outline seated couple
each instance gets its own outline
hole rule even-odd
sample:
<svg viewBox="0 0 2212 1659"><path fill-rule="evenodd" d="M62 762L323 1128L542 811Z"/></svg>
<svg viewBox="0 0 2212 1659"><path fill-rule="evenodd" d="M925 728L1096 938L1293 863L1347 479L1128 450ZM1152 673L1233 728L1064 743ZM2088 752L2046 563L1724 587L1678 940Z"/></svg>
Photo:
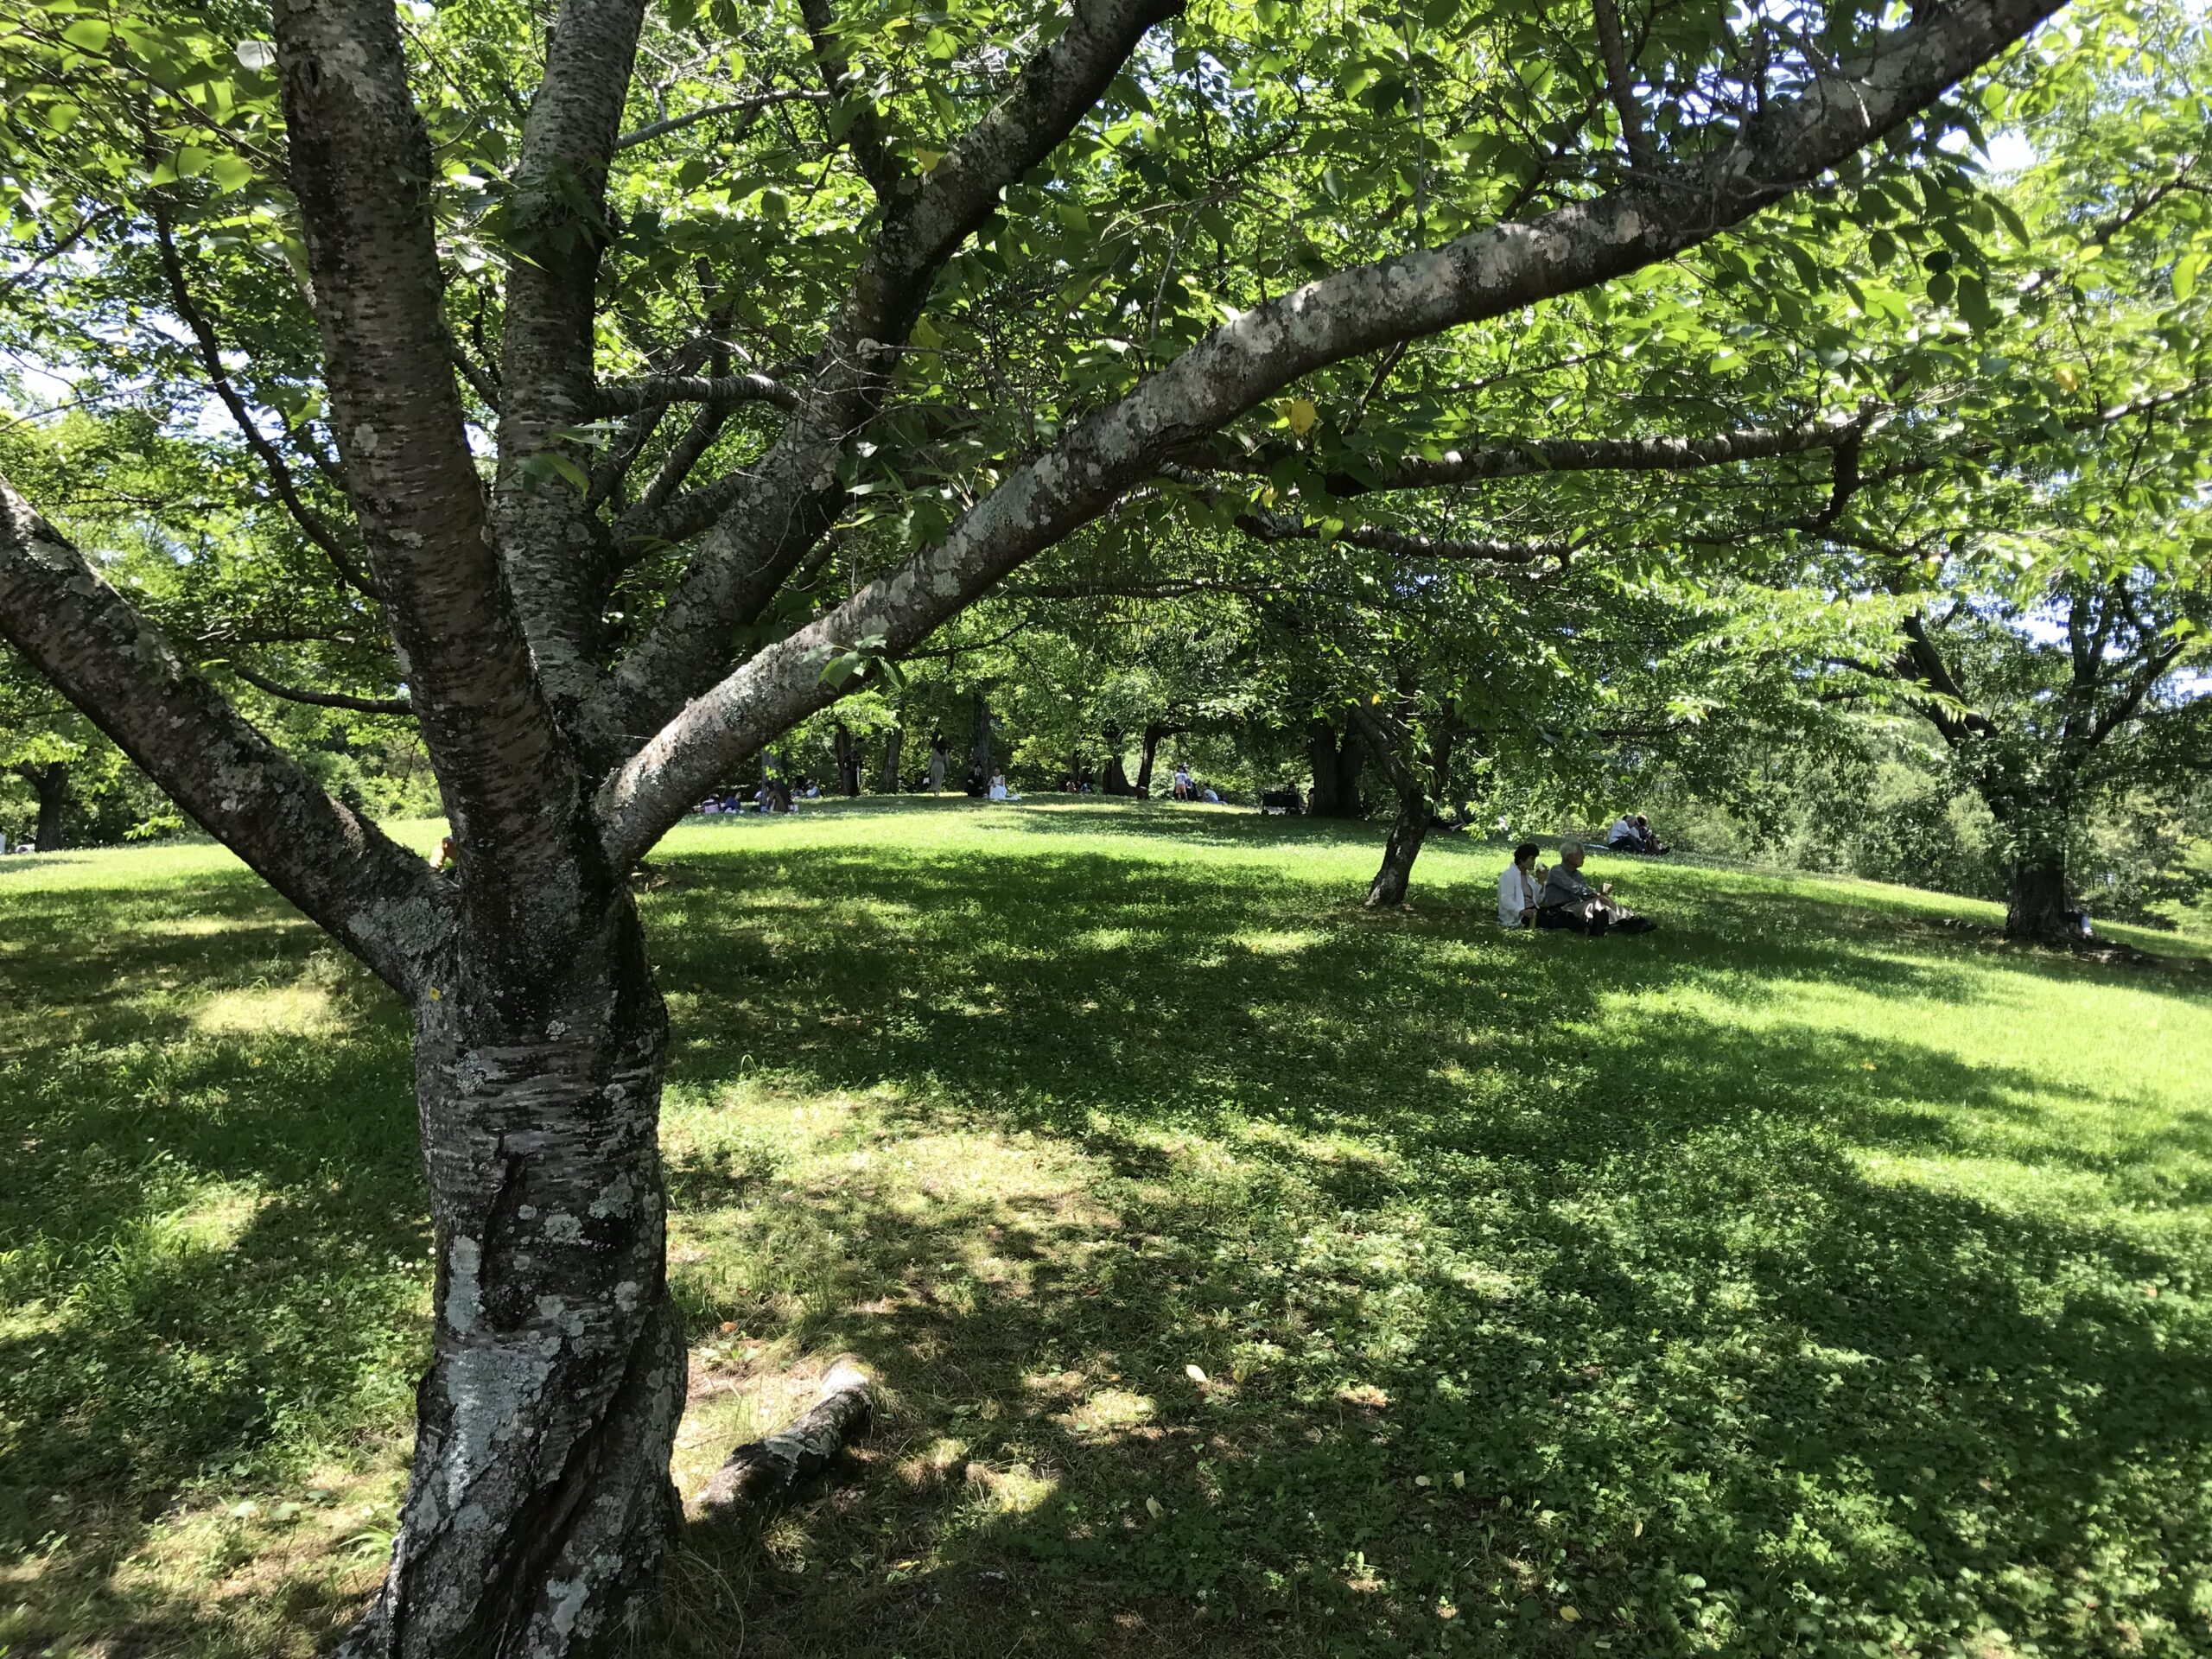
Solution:
<svg viewBox="0 0 2212 1659"><path fill-rule="evenodd" d="M1663 855L1669 850L1650 830L1648 818L1641 815L1622 815L1609 829L1606 842L1606 850L1628 853Z"/></svg>
<svg viewBox="0 0 2212 1659"><path fill-rule="evenodd" d="M1515 849L1514 862L1500 874L1499 884L1499 921L1503 925L1516 927L1529 925L1598 935L1609 931L1641 932L1653 931L1654 922L1627 909L1611 897L1611 883L1593 887L1580 872L1587 855L1582 842L1572 839L1561 842L1559 864L1546 872L1535 862L1539 849L1535 842L1523 842Z"/></svg>

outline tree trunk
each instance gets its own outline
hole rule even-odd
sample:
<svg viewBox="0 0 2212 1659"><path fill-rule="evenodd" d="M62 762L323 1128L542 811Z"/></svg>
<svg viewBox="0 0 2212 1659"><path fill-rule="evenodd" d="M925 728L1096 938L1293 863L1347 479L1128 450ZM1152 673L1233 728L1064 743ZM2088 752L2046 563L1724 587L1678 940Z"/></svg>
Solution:
<svg viewBox="0 0 2212 1659"><path fill-rule="evenodd" d="M1314 784L1307 808L1308 816L1358 821L1365 817L1360 789L1364 753L1356 731L1349 728L1340 735L1330 721L1316 718L1309 726L1309 756Z"/></svg>
<svg viewBox="0 0 2212 1659"><path fill-rule="evenodd" d="M1408 892L1411 870L1430 826L1432 817L1426 797L1402 803L1388 836L1383 861L1372 881L1365 901L1366 908L1384 908L1402 906Z"/></svg>
<svg viewBox="0 0 2212 1659"><path fill-rule="evenodd" d="M995 766L993 742L993 721L984 694L979 690L972 694L971 719L971 746L965 791L971 798L986 795Z"/></svg>
<svg viewBox="0 0 2212 1659"><path fill-rule="evenodd" d="M833 736L836 760L842 792L849 798L857 798L861 791L861 764L858 747L849 727L841 720L834 724Z"/></svg>
<svg viewBox="0 0 2212 1659"><path fill-rule="evenodd" d="M1143 733L1140 769L1134 785L1134 792L1140 797L1148 798L1158 747L1170 729L1158 724L1148 724Z"/></svg>
<svg viewBox="0 0 2212 1659"><path fill-rule="evenodd" d="M664 1275L664 1198L657 1137L666 1023L627 894L615 894L603 931L551 978L518 983L517 953L480 950L428 988L415 1007L416 1082L437 1249L433 1360L417 1393L417 1434L410 1484L385 1589L340 1651L348 1659L443 1659L460 1654L511 1659L588 1652L615 1636L658 1566L681 1517L666 1469L686 1390L686 1349Z"/></svg>
<svg viewBox="0 0 2212 1659"><path fill-rule="evenodd" d="M1126 772L1123 758L1126 734L1117 724L1109 724L1102 728L1107 755L1106 766L1100 785L1101 793L1115 796L1128 796L1135 792Z"/></svg>
<svg viewBox="0 0 2212 1659"><path fill-rule="evenodd" d="M34 840L35 850L40 854L61 850L63 843L63 812L70 798L67 764L56 761L22 768L21 772L34 790L37 802L37 816Z"/></svg>
<svg viewBox="0 0 2212 1659"><path fill-rule="evenodd" d="M1447 719L1432 728L1424 769L1417 769L1385 747L1384 733L1370 726L1367 734L1388 770L1398 799L1398 810L1387 841L1383 861L1372 882L1365 902L1368 908L1395 907L1404 902L1413 867L1430 829L1438 820L1431 801L1431 781L1440 793L1447 787L1458 731Z"/></svg>
<svg viewBox="0 0 2212 1659"><path fill-rule="evenodd" d="M900 764L904 734L902 727L893 725L886 734L881 768L874 787L876 793L898 794L901 788Z"/></svg>
<svg viewBox="0 0 2212 1659"><path fill-rule="evenodd" d="M2075 908L2069 899L2063 851L2050 849L2017 853L2012 866L2005 935L2011 940L2061 945L2069 944L2080 936L2068 913Z"/></svg>

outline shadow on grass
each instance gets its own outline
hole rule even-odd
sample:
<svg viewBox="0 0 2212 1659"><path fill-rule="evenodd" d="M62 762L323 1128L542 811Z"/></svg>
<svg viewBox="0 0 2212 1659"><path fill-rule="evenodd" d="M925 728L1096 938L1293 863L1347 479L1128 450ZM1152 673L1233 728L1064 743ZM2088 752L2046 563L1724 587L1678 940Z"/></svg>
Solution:
<svg viewBox="0 0 2212 1659"><path fill-rule="evenodd" d="M779 1192L766 1166L737 1184L739 1253L803 1263L802 1346L868 1356L905 1403L861 1479L749 1538L702 1535L674 1582L668 1652L707 1651L740 1602L762 1651L936 1654L1096 1647L1117 1652L1580 1651L1600 1631L1616 1650L1878 1651L2029 1630L2052 1652L2191 1640L2204 1615L2187 1572L2113 1581L2113 1559L2203 1560L2212 1333L2190 1290L2201 1262L2126 1229L1872 1178L1861 1160L1987 1156L1990 1119L2038 1160L2198 1206L2212 1150L2203 1113L2183 1113L2102 1153L2069 1144L2067 1114L2102 1103L2091 1090L1845 1028L1641 1011L1609 1027L1580 1014L1599 994L1826 983L1990 1015L1985 965L1909 942L1814 931L1796 904L1736 891L1680 910L1669 933L1638 942L1501 936L1475 907L1376 920L1273 872L1209 871L1094 855L982 861L817 854L760 893L695 875L654 919L668 988L691 1013L679 1074L700 1089L759 1065L793 1093L883 1091L896 1134L1013 1133L1080 1155L1107 1214L1016 1217L982 1176L918 1216L842 1166L813 1188ZM693 1287L696 1317L773 1327L775 1300L717 1300L711 1280ZM966 1244L995 1226L989 1274L952 1269ZM2075 964L2005 962L2005 973L2070 981Z"/></svg>
<svg viewBox="0 0 2212 1659"><path fill-rule="evenodd" d="M208 1520L194 1546L208 1581L181 1594L136 1560L163 1520L250 1497L301 1497L315 1471L357 1466L409 1427L406 1413L424 1328L421 1265L428 1249L404 1020L378 988L280 901L240 877L210 875L132 893L111 887L4 895L0 918L10 948L0 966L0 1089L13 1154L0 1173L0 1645L2 1652L100 1637L114 1653L300 1651L348 1606L325 1585L251 1579L256 1554L285 1553L283 1530L237 1518ZM237 1596L297 1634L280 1647L238 1635ZM251 1586L216 1590L236 1570Z"/></svg>
<svg viewBox="0 0 2212 1659"><path fill-rule="evenodd" d="M2205 1113L2180 1111L2092 1147L2069 1131L2095 1091L1789 1012L1789 995L1846 991L1935 1005L1958 1020L2012 1017L1985 953L1860 925L1844 906L1687 872L1620 873L1669 925L1643 941L1505 936L1488 923L1483 849L1446 850L1413 914L1376 918L1287 859L1175 862L1140 855L1136 836L1268 851L1373 848L1367 830L1085 803L1002 817L1007 836L932 852L732 838L729 852L656 858L672 880L645 905L674 1020L673 1089L733 1118L832 1096L854 1103L796 1151L741 1137L675 1150L669 1174L688 1249L674 1272L708 1382L741 1384L750 1364L852 1348L879 1366L895 1397L884 1427L833 1487L753 1531L696 1532L671 1578L659 1652L776 1654L1596 1652L1929 1652L2000 1625L2054 1653L2187 1653L2203 1638L2212 1335L2195 1290L2202 1235L2148 1229L2115 1206L2202 1207L2212 1151ZM145 1650L247 1652L233 1607L123 1570L180 1498L297 1486L312 1464L405 1431L424 1242L399 1015L276 899L229 875L137 893L5 894L0 1077L23 1150L0 1178L0 1258L18 1314L0 1328L0 1597L28 1607L0 1643L101 1628ZM2080 1176L2096 1202L2034 1207L1878 1177L1881 1162L1993 1156ZM254 1029L252 1001L308 987L329 1004L305 1031ZM343 1612L342 1597L308 1585L284 1616L294 1651ZM2014 988L2094 981L2080 963L2005 960ZM1053 843L1055 830L1133 837L1128 855ZM205 1019L209 995L243 999L236 1029ZM209 1570L250 1569L254 1532ZM723 1325L777 1341L753 1361Z"/></svg>

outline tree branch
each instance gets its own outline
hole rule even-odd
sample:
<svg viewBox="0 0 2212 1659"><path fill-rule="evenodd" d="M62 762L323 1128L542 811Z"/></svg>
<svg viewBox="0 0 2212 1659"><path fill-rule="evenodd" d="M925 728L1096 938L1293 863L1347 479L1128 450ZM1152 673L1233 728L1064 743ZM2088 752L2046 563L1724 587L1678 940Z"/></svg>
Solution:
<svg viewBox="0 0 2212 1659"><path fill-rule="evenodd" d="M1338 468L1324 474L1324 488L1338 499L1374 493L1407 491L1544 474L1600 471L1686 471L1824 450L1864 434L1883 410L1870 405L1850 416L1838 414L1777 427L1737 429L1700 436L1661 436L1624 439L1478 439L1433 457L1408 456L1367 463L1358 473ZM1197 448L1180 458L1187 465L1219 472L1265 476L1296 453L1272 446L1248 454L1216 444Z"/></svg>
<svg viewBox="0 0 2212 1659"><path fill-rule="evenodd" d="M1624 144L1634 166L1647 167L1656 158L1634 95L1634 79L1624 49L1620 22L1612 0L1593 0L1594 16L1608 94L1621 124Z"/></svg>
<svg viewBox="0 0 2212 1659"><path fill-rule="evenodd" d="M804 394L761 372L713 376L677 376L599 385L590 395L591 408L600 414L632 413L658 404L675 403L708 404L725 408L748 402L767 402L791 412L800 409Z"/></svg>
<svg viewBox="0 0 2212 1659"><path fill-rule="evenodd" d="M343 582L372 601L378 597L373 583L334 526L300 497L289 465L259 426L223 365L219 343L210 321L192 297L175 240L171 220L160 191L152 193L150 206L160 261L175 308L191 335L207 381L251 450L261 462L276 496L308 539L322 551Z"/></svg>
<svg viewBox="0 0 2212 1659"><path fill-rule="evenodd" d="M595 293L602 250L610 239L604 192L634 62L646 0L561 0L547 46L545 70L524 128L508 219L523 255L509 263L503 314L498 445L500 464L492 512L499 552L545 692L563 719L570 718L597 692L603 677L598 657L606 568L604 530L582 492L544 486L528 468L531 459L550 450L588 468L588 458L562 435L593 413Z"/></svg>
<svg viewBox="0 0 2212 1659"><path fill-rule="evenodd" d="M830 96L826 92L806 89L778 89L729 101L713 105L680 115L658 120L617 138L612 148L616 153L704 121L731 114L751 117L767 107L791 101L828 103Z"/></svg>
<svg viewBox="0 0 2212 1659"><path fill-rule="evenodd" d="M409 698L372 698L289 687L267 678L233 659L225 664L229 671L247 683L273 696L310 706L345 709L361 713L411 717L415 710Z"/></svg>
<svg viewBox="0 0 2212 1659"><path fill-rule="evenodd" d="M404 995L416 990L428 958L442 947L449 926L423 864L321 788L245 719L6 482L0 478L0 635L6 638L197 822Z"/></svg>
<svg viewBox="0 0 2212 1659"><path fill-rule="evenodd" d="M547 871L578 868L574 811L577 785L563 740L540 690L490 538L482 493L467 442L441 305L442 283L429 194L435 170L425 131L409 96L406 65L391 0L280 0L273 14L294 191L300 206L323 339L333 417L373 570L401 649L414 707L461 845L499 846L499 856L467 860L461 892L491 937L525 939L539 950L563 949L587 899L575 884L547 881Z"/></svg>
<svg viewBox="0 0 2212 1659"><path fill-rule="evenodd" d="M1182 0L1077 0L1066 28L1026 66L1009 94L959 137L925 178L910 183L886 205L881 226L810 373L805 402L716 525L645 639L618 671L595 727L620 735L607 760L620 760L727 669L732 632L757 617L810 544L833 524L843 494L836 480L836 461L846 441L874 410L887 375L944 263L999 207L1001 191L1046 158L1090 110L1149 28L1179 11Z"/></svg>
<svg viewBox="0 0 2212 1659"><path fill-rule="evenodd" d="M1979 0L1886 35L1855 73L1816 79L1798 99L1772 100L1727 149L1537 219L1472 232L1443 246L1340 272L1282 296L1224 324L1122 398L1077 423L1052 451L1014 470L933 547L751 661L681 709L598 792L610 855L626 862L647 848L727 766L842 692L823 683L822 668L860 640L880 636L894 657L1033 556L1102 512L1174 454L1315 368L1606 281L1705 240L1798 187L1926 105L1959 77L2056 10L2056 0Z"/></svg>

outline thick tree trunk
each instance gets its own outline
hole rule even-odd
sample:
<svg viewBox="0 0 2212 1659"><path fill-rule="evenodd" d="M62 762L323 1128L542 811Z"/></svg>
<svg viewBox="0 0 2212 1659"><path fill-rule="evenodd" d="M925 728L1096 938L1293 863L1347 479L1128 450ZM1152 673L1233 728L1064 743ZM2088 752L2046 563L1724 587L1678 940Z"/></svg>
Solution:
<svg viewBox="0 0 2212 1659"><path fill-rule="evenodd" d="M1383 861L1371 883L1365 902L1367 908L1395 907L1403 904L1408 890L1411 871L1433 819L1426 797L1402 803L1387 841Z"/></svg>
<svg viewBox="0 0 2212 1659"><path fill-rule="evenodd" d="M2048 849L2017 854L2012 867L2005 934L2012 940L2064 945L2078 938L2078 931L2069 914L2075 908L2069 899L2064 857L2060 850Z"/></svg>
<svg viewBox="0 0 2212 1659"><path fill-rule="evenodd" d="M1140 797L1148 798L1159 745L1169 733L1169 728L1157 724L1148 724L1144 730L1139 772L1134 785L1134 792Z"/></svg>
<svg viewBox="0 0 2212 1659"><path fill-rule="evenodd" d="M417 1435L410 1485L385 1589L341 1651L350 1659L448 1659L459 1654L526 1659L589 1652L617 1635L659 1564L681 1516L666 1468L686 1389L685 1346L664 1278L664 1199L657 1134L666 1025L627 897L616 897L605 931L549 982L484 988L514 965L512 955L474 974L467 959L427 989L416 1006L416 1081L437 1249L433 1363L417 1393Z"/></svg>
<svg viewBox="0 0 2212 1659"><path fill-rule="evenodd" d="M861 764L858 747L849 727L841 720L835 723L833 734L836 760L842 792L849 798L858 797L861 791Z"/></svg>
<svg viewBox="0 0 2212 1659"><path fill-rule="evenodd" d="M971 798L985 796L995 766L992 719L984 693L978 691L972 694L971 717L971 743L965 791Z"/></svg>
<svg viewBox="0 0 2212 1659"><path fill-rule="evenodd" d="M70 799L69 777L67 764L58 761L22 768L22 774L34 790L37 803L37 817L34 839L35 850L41 854L61 850L63 843L63 813Z"/></svg>
<svg viewBox="0 0 2212 1659"><path fill-rule="evenodd" d="M1307 809L1308 816L1354 820L1364 817L1360 786L1364 753L1356 731L1348 728L1340 734L1330 721L1316 718L1309 726L1308 741L1313 785Z"/></svg>
<svg viewBox="0 0 2212 1659"><path fill-rule="evenodd" d="M886 734L881 766L874 788L877 793L893 794L900 792L901 785L900 765L904 735L903 728L894 725Z"/></svg>
<svg viewBox="0 0 2212 1659"><path fill-rule="evenodd" d="M1135 792L1125 769L1123 757L1126 733L1116 724L1109 724L1101 729L1108 759L1099 787L1102 793L1115 796L1128 796Z"/></svg>

